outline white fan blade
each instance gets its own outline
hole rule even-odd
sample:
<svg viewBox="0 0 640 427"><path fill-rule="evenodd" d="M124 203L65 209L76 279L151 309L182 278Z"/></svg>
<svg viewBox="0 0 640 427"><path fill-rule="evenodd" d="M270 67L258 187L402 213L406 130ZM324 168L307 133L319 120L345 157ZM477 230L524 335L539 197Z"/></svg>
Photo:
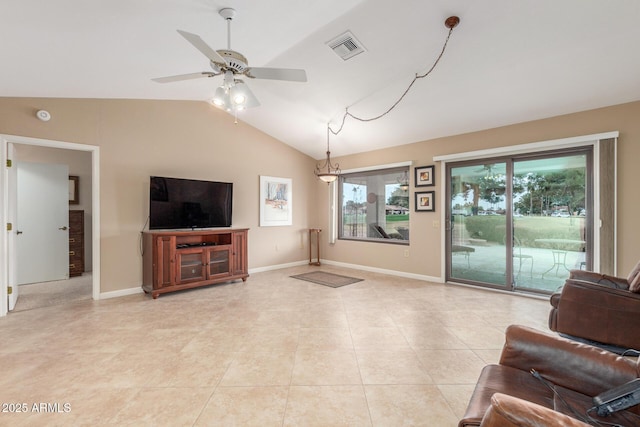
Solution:
<svg viewBox="0 0 640 427"><path fill-rule="evenodd" d="M212 77L218 74L211 72L197 72L199 73L194 73L178 75L157 78L151 79L154 81L160 83L166 83L178 81L187 80L205 77Z"/></svg>
<svg viewBox="0 0 640 427"><path fill-rule="evenodd" d="M303 82L307 82L306 71L299 69L291 69L271 68L251 67L246 70L244 74L251 78L279 80Z"/></svg>
<svg viewBox="0 0 640 427"><path fill-rule="evenodd" d="M180 34L188 41L197 49L213 62L219 64L226 65L226 60L210 47L197 35L181 30L177 30L179 34Z"/></svg>

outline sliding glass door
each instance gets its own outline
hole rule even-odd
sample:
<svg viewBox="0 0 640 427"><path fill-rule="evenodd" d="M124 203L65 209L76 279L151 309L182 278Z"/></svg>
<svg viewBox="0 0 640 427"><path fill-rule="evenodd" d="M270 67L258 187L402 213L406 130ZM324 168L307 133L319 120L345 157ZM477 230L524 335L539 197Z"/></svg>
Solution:
<svg viewBox="0 0 640 427"><path fill-rule="evenodd" d="M449 169L449 187L451 192L449 217L449 278L469 282L480 283L494 287L507 287L507 269L508 265L504 239L507 222L506 210L508 193L507 178L507 164L503 162L489 162L454 166Z"/></svg>
<svg viewBox="0 0 640 427"><path fill-rule="evenodd" d="M591 148L532 156L516 156L506 159L485 159L481 161L447 165L448 192L447 261L447 280L512 290L517 289L550 294L565 282L570 269L591 268L591 208L592 204Z"/></svg>

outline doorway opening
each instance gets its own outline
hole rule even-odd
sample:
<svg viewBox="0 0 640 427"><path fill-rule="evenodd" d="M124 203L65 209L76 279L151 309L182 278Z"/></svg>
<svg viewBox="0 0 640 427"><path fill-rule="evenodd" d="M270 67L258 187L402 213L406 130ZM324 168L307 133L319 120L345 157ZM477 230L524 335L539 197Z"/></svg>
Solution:
<svg viewBox="0 0 640 427"><path fill-rule="evenodd" d="M0 285L0 316L4 316L15 307L20 295L16 274L17 266L20 261L17 257L16 244L17 230L12 227L16 220L16 195L17 189L13 164L20 159L30 159L39 151L61 155L82 155L86 162L85 178L85 198L82 206L68 205L71 209L83 207L91 213L86 217L87 223L86 229L91 243L87 249L88 258L85 257L90 273L81 276L86 286L90 286L90 298L96 300L100 298L100 237L99 151L99 147L89 145L9 135L0 135L3 148L1 156L3 164L7 165L1 178L3 222L7 223L8 233L2 233L0 240L0 261L5 286ZM78 284L79 280L74 280L65 283L46 282L51 286L42 300L48 300L50 306L63 301L65 293ZM55 292L56 284L60 292ZM41 285L25 285L29 286L43 286ZM28 291L34 291L35 287Z"/></svg>

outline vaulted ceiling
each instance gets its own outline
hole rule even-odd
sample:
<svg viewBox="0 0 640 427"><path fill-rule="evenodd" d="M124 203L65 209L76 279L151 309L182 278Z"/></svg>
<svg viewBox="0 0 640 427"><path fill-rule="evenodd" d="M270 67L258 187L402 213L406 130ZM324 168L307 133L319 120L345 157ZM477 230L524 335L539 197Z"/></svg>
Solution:
<svg viewBox="0 0 640 427"><path fill-rule="evenodd" d="M247 56L250 66L306 69L309 82L301 83L246 79L262 106L241 112L238 118L313 157L322 159L326 146L326 125L338 128L346 107L351 113L368 118L384 112L401 96L416 74L426 72L438 56L448 32L443 23L448 16L457 15L462 20L451 36L445 55L430 77L418 80L400 105L382 119L364 124L347 118L343 131L330 139L332 155L338 156L633 101L640 100L640 3L636 0L395 0L333 0L311 1L287 0L94 0L3 0L0 4L0 96L35 97L209 100L222 80L221 76L159 85L151 80L156 77L210 70L208 60L175 31L179 29L198 34L214 49L227 48L227 26L217 11L228 6L238 11L231 27L231 48ZM348 30L364 45L365 52L345 61L336 55L325 43Z"/></svg>

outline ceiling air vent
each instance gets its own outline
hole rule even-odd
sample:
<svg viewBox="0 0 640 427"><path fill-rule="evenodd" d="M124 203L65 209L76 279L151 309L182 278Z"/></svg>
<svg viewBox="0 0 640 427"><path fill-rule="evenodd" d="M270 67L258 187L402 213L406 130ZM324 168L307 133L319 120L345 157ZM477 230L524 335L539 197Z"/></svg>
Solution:
<svg viewBox="0 0 640 427"><path fill-rule="evenodd" d="M344 60L349 59L365 51L365 49L360 41L357 40L353 34L349 30L341 35L330 41L326 43L334 52Z"/></svg>

